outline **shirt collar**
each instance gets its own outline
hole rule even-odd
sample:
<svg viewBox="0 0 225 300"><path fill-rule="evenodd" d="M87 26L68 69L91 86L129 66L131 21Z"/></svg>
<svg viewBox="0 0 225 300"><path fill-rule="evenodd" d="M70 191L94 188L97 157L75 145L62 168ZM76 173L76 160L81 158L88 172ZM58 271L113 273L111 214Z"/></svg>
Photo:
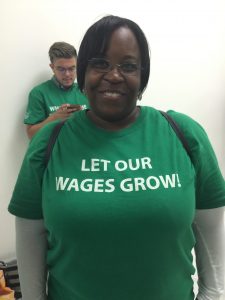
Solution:
<svg viewBox="0 0 225 300"><path fill-rule="evenodd" d="M51 79L54 84L59 88L63 90L69 90L67 89L62 85L60 84L54 75L53 75ZM73 84L69 89L73 87L74 86L74 82Z"/></svg>

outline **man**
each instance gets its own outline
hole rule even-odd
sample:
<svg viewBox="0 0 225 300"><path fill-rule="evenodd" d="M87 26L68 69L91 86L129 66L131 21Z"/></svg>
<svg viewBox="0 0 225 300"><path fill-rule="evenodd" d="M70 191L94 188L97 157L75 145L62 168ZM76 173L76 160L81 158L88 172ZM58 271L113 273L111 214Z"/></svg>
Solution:
<svg viewBox="0 0 225 300"><path fill-rule="evenodd" d="M29 95L29 99L24 121L27 126L27 134L29 138L32 138L35 133L46 124L57 119L66 119L74 112L82 109L86 107L88 103L86 97L82 94L77 85L74 81L76 77L76 67L77 53L75 48L70 44L63 42L56 42L49 48L50 66L53 72L53 77L49 80L33 88Z"/></svg>

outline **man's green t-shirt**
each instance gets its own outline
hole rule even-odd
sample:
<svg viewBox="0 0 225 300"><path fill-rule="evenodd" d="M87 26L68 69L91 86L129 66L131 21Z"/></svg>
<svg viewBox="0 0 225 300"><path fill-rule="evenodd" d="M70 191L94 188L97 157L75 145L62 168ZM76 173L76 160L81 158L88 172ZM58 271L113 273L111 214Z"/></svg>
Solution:
<svg viewBox="0 0 225 300"><path fill-rule="evenodd" d="M45 82L33 88L29 94L28 104L27 109L25 114L24 123L30 125L39 123L47 118L51 114L55 112L61 105L66 103L71 104L76 104L83 105L83 108L88 108L88 101L84 94L79 90L77 83L75 83L68 89L64 89L57 83L54 77L52 79Z"/></svg>
<svg viewBox="0 0 225 300"><path fill-rule="evenodd" d="M167 120L155 109L142 106L140 116L130 127L117 131L109 131L99 128L88 119L85 111L81 111L73 115L63 126L58 137L47 167L43 164L43 158L49 137L56 122L47 125L35 135L25 156L9 207L11 213L22 218L39 219L43 217L48 234L48 249L47 258L49 274L48 287L48 300L194 300L192 275L194 274L192 251L195 241L192 224L196 209L216 208L225 205L225 184L213 151L206 134L200 125L187 116L172 111L168 112L179 124L187 139L192 153L192 162Z"/></svg>

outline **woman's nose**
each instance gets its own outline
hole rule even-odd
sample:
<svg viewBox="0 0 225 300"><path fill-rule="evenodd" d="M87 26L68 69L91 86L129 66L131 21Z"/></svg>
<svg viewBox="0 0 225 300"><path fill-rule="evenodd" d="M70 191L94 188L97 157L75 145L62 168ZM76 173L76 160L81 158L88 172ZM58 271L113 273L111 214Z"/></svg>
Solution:
<svg viewBox="0 0 225 300"><path fill-rule="evenodd" d="M112 81L123 81L124 79L124 78L120 71L118 66L117 65L113 65L115 66L112 66L110 70L105 74L104 78Z"/></svg>

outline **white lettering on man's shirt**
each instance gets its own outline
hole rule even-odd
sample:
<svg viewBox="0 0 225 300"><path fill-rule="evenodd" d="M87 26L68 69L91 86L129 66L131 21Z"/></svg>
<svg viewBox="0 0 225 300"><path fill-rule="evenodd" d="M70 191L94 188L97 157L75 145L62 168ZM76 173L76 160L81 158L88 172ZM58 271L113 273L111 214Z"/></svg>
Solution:
<svg viewBox="0 0 225 300"><path fill-rule="evenodd" d="M52 112L53 112L59 109L59 106L49 106L49 110Z"/></svg>

